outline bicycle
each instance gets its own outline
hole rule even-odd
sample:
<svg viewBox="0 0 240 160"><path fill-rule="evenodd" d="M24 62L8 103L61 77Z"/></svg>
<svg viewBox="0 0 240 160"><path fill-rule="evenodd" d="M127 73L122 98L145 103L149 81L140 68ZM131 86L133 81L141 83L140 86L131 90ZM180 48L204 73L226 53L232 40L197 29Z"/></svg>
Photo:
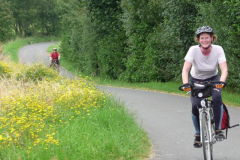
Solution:
<svg viewBox="0 0 240 160"><path fill-rule="evenodd" d="M225 82L216 81L212 81L212 82L184 84L179 87L179 90L184 91L184 89L189 88L188 93L192 92L191 93L194 98L198 98L202 99L201 102L201 107L198 107L199 112L200 132L200 141L202 145L203 149L203 152L204 160L213 160L213 144L215 144L217 140L215 130L215 126L213 110L213 104L212 100L208 99L208 98L212 96L213 92L213 90L215 90L219 91L218 88L223 88L227 85L226 84ZM218 139L218 141L224 140L222 139Z"/></svg>
<svg viewBox="0 0 240 160"><path fill-rule="evenodd" d="M58 65L56 61L57 60L53 60L52 64L52 68L57 71L60 71L58 69Z"/></svg>

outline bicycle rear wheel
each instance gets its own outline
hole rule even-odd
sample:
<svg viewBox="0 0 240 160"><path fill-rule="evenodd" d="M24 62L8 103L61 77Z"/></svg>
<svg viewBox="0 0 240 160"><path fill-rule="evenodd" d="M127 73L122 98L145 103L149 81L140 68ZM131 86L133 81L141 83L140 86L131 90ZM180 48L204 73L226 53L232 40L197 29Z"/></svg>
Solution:
<svg viewBox="0 0 240 160"><path fill-rule="evenodd" d="M202 142L203 150L204 160L213 160L213 156L212 153L213 149L213 145L211 141L210 140L210 136L211 136L208 129L207 117L206 113L202 113L202 117L200 118L202 118L201 125L202 126L201 129L201 134Z"/></svg>

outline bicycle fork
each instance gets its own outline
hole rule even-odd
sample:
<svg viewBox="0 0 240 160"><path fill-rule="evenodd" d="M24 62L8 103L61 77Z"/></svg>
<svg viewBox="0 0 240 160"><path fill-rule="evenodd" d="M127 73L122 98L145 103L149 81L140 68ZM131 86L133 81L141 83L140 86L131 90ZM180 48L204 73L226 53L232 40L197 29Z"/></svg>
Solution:
<svg viewBox="0 0 240 160"><path fill-rule="evenodd" d="M203 116L201 115L205 114L205 115L204 119L205 118L208 131L209 135L209 143L213 144L216 143L215 132L214 133L215 128L214 126L213 117L212 113L209 113L213 110L210 109L211 105L211 102L210 102L205 99L204 98L201 102L201 104L202 108L199 108L199 115L200 121L201 122L202 122L202 118ZM201 134L203 133L201 132L200 132L200 136L201 142L202 144L203 142L202 136L205 136ZM201 130L203 129L201 128L205 126L202 126L202 123L201 123L200 122L200 129Z"/></svg>

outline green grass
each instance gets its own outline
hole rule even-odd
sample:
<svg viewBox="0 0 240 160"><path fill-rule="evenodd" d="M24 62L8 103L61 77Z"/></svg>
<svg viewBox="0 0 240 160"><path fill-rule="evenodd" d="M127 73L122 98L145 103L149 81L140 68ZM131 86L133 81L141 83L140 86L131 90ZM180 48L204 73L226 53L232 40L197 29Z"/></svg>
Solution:
<svg viewBox="0 0 240 160"><path fill-rule="evenodd" d="M126 159L130 160L147 158L146 157L149 153L150 144L146 134L142 129L135 124L133 117L126 114L126 111L122 105L117 104L113 99L109 99L107 103L110 107L104 107L104 109L91 110L92 119L85 119L81 124L77 118L69 124L69 125L61 130L59 134L64 141L58 149L57 147L58 156L61 156L61 159L94 159L98 160L103 159L109 160ZM64 137L72 137L70 138L64 139ZM71 134L76 133L78 134Z"/></svg>

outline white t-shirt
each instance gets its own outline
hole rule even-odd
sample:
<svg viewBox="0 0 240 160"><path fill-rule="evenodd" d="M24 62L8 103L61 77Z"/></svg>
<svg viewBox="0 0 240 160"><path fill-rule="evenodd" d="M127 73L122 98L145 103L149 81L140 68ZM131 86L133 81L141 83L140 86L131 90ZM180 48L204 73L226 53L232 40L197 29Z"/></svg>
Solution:
<svg viewBox="0 0 240 160"><path fill-rule="evenodd" d="M213 45L212 43L212 49L211 53L207 56L203 55L200 49L199 45L195 45L191 47L190 48L185 57L185 60L191 63L192 63L192 65L190 73L193 78L200 79L205 79L210 78L218 74L218 64L219 64L226 61L226 59L224 51L222 47L218 45Z"/></svg>

